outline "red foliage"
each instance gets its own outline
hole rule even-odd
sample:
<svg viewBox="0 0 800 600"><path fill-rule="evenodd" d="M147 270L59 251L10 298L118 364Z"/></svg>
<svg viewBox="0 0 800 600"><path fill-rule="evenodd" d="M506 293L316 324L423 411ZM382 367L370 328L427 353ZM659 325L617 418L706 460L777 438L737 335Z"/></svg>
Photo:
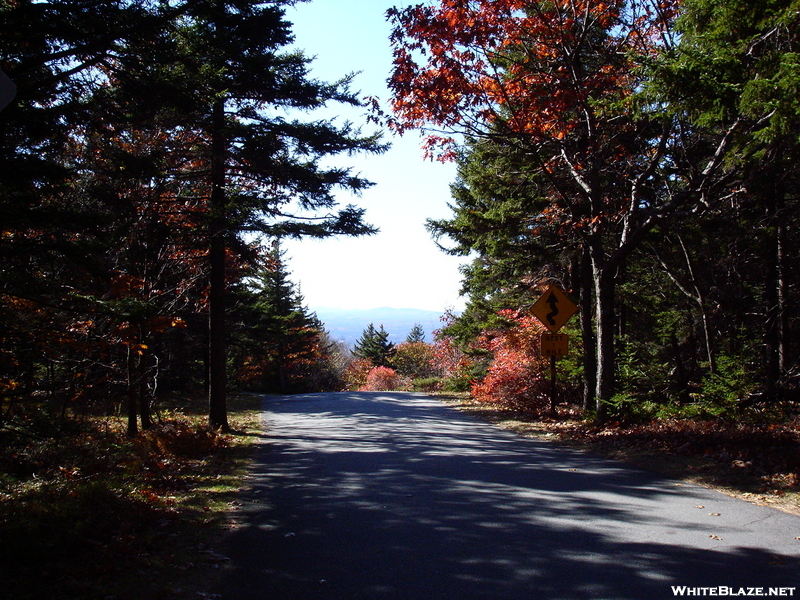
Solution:
<svg viewBox="0 0 800 600"><path fill-rule="evenodd" d="M478 347L491 352L493 357L488 369L488 373L482 381L472 383L472 394L479 401L496 403L512 408L529 410L541 410L549 403L547 372L547 362L539 354L539 336L546 330L533 316L521 315L513 311L501 311L501 315L510 321L511 325L507 329L487 331L478 339Z"/></svg>
<svg viewBox="0 0 800 600"><path fill-rule="evenodd" d="M432 5L419 4L387 12L395 27L391 37L394 50L394 70L390 81L393 97L394 127L401 131L433 124L438 131L473 130L476 123L489 124L501 120L516 133L542 139L560 140L582 124L588 105L599 100L619 100L630 94L635 86L633 55L647 53L659 42L666 22L673 18L678 0L559 0L544 2L536 0L500 0L488 1L440 0ZM590 69L581 60L579 50L591 40L604 55L603 62ZM452 158L451 138L430 136L426 152L437 146L442 149L441 159Z"/></svg>
<svg viewBox="0 0 800 600"><path fill-rule="evenodd" d="M345 370L344 377L347 388L351 390L358 390L362 388L366 385L367 376L374 367L373 363L369 359L359 358L354 358L348 365Z"/></svg>
<svg viewBox="0 0 800 600"><path fill-rule="evenodd" d="M453 338L445 334L444 330L455 322L457 317L449 310L440 318L444 325L442 329L434 331L435 340L433 347L432 365L438 376L447 379L461 379L468 378L474 366L474 361L455 343Z"/></svg>
<svg viewBox="0 0 800 600"><path fill-rule="evenodd" d="M365 383L360 389L360 391L380 391L403 390L410 389L410 383L407 379L402 377L394 370L387 367L379 366L372 369L367 375Z"/></svg>

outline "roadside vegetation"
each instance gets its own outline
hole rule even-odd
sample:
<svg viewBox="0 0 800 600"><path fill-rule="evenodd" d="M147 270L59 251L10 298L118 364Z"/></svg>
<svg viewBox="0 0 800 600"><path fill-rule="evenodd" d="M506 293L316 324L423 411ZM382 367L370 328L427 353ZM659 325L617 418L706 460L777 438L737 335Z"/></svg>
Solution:
<svg viewBox="0 0 800 600"><path fill-rule="evenodd" d="M394 58L391 125L395 130L423 132L427 156L458 164L450 217L428 221L428 228L444 251L467 260L462 270L466 309L447 323L439 334L465 357L463 384L479 412L524 420L524 426L624 457L651 454L661 463L684 457L691 460L679 470L707 480L743 478L745 492L770 497L798 492L798 419L800 412L800 273L794 266L800 258L800 180L794 166L800 154L799 18L795 1L756 3L735 0L525 1L496 3L439 1L389 10ZM580 311L560 332L569 335L570 355L557 361L555 399L550 383L549 360L541 355L541 335L549 331L530 312L535 302L553 283L564 289Z"/></svg>
<svg viewBox="0 0 800 600"><path fill-rule="evenodd" d="M232 431L223 435L206 427L206 404L181 398L165 403L155 414L155 425L135 438L128 435L125 419L117 416L69 415L67 419L55 418L41 405L16 418L13 426L0 429L0 531L4 597L20 600L48 598L70 600L147 600L209 597L210 584L226 559L218 550L235 506L253 444L260 432L258 420L260 397L238 396L230 399Z"/></svg>
<svg viewBox="0 0 800 600"><path fill-rule="evenodd" d="M427 222L430 232L446 252L463 257L464 312L446 315L430 342L419 327L395 346L382 326L370 325L353 350L332 341L291 280L280 245L283 238L376 234L357 206L338 207L337 191L361 192L372 184L329 158L385 151L380 132L364 133L345 120L290 121L283 108L310 110L333 102L367 108L346 77L332 85L309 79L309 59L294 51L285 9L293 2L46 0L0 4L0 68L16 82L17 96L0 114L0 554L8 597L140 600L199 595L222 560L212 541L225 528L255 433L256 397L227 393L282 394L338 390L413 390L460 395L461 408L526 434L540 435L794 510L800 491L800 179L800 18L796 0L508 0L500 3L439 0L388 10L395 67L390 75L391 117L373 100L371 118L396 131L424 130L427 156L457 163L450 217ZM569 355L557 361L555 389L540 344L545 328L529 309L550 284L558 284L580 309L562 331L570 336Z"/></svg>

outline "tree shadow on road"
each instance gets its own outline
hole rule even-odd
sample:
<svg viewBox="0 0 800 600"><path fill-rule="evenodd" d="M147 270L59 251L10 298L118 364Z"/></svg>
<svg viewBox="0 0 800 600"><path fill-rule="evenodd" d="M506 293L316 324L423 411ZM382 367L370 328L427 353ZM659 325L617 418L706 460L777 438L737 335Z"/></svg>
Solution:
<svg viewBox="0 0 800 600"><path fill-rule="evenodd" d="M666 479L582 452L502 432L420 394L350 394L289 397L269 403L267 434L228 545L231 561L222 590L227 599L274 598L286 599L333 598L433 600L446 599L653 599L674 597L672 586L789 587L797 584L800 519ZM744 521L760 522L758 544ZM737 516L734 520L730 503L737 503Z"/></svg>

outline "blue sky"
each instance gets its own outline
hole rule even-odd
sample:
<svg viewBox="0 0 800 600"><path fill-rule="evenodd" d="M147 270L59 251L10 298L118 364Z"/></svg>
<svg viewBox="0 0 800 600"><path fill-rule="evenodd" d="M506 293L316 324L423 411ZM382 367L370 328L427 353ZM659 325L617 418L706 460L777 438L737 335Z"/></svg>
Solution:
<svg viewBox="0 0 800 600"><path fill-rule="evenodd" d="M425 219L448 217L449 186L455 178L455 165L423 161L419 136L413 132L402 137L387 137L393 147L385 155L366 157L342 157L339 161L377 184L357 198L341 192L341 205L352 203L367 209L367 221L380 228L379 235L363 238L291 241L284 244L293 281L299 285L309 307L361 308L392 307L443 311L448 308L462 309L464 298L459 298L460 276L457 268L465 259L447 255L437 248L424 227ZM390 28L384 17L386 9L403 2L388 0L311 0L287 9L287 19L294 24L295 45L314 58L311 76L326 81L334 81L351 72L360 72L352 88L386 101L389 95L386 85L391 66L391 51L388 39ZM342 112L344 119L363 124L363 109L355 112Z"/></svg>

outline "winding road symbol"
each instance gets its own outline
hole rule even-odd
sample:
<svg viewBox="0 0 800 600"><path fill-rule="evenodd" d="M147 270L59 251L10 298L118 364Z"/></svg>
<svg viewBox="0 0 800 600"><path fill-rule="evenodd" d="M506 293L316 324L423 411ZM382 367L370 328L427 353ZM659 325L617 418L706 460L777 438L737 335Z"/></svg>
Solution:
<svg viewBox="0 0 800 600"><path fill-rule="evenodd" d="M578 308L576 304L566 296L564 292L556 285L551 285L537 301L531 309L532 314L548 328L551 332L555 333L577 312Z"/></svg>
<svg viewBox="0 0 800 600"><path fill-rule="evenodd" d="M551 312L546 315L546 320L549 325L554 327L556 324L555 317L560 313L558 306L559 301L557 296L551 290L548 298L545 303L550 304Z"/></svg>

